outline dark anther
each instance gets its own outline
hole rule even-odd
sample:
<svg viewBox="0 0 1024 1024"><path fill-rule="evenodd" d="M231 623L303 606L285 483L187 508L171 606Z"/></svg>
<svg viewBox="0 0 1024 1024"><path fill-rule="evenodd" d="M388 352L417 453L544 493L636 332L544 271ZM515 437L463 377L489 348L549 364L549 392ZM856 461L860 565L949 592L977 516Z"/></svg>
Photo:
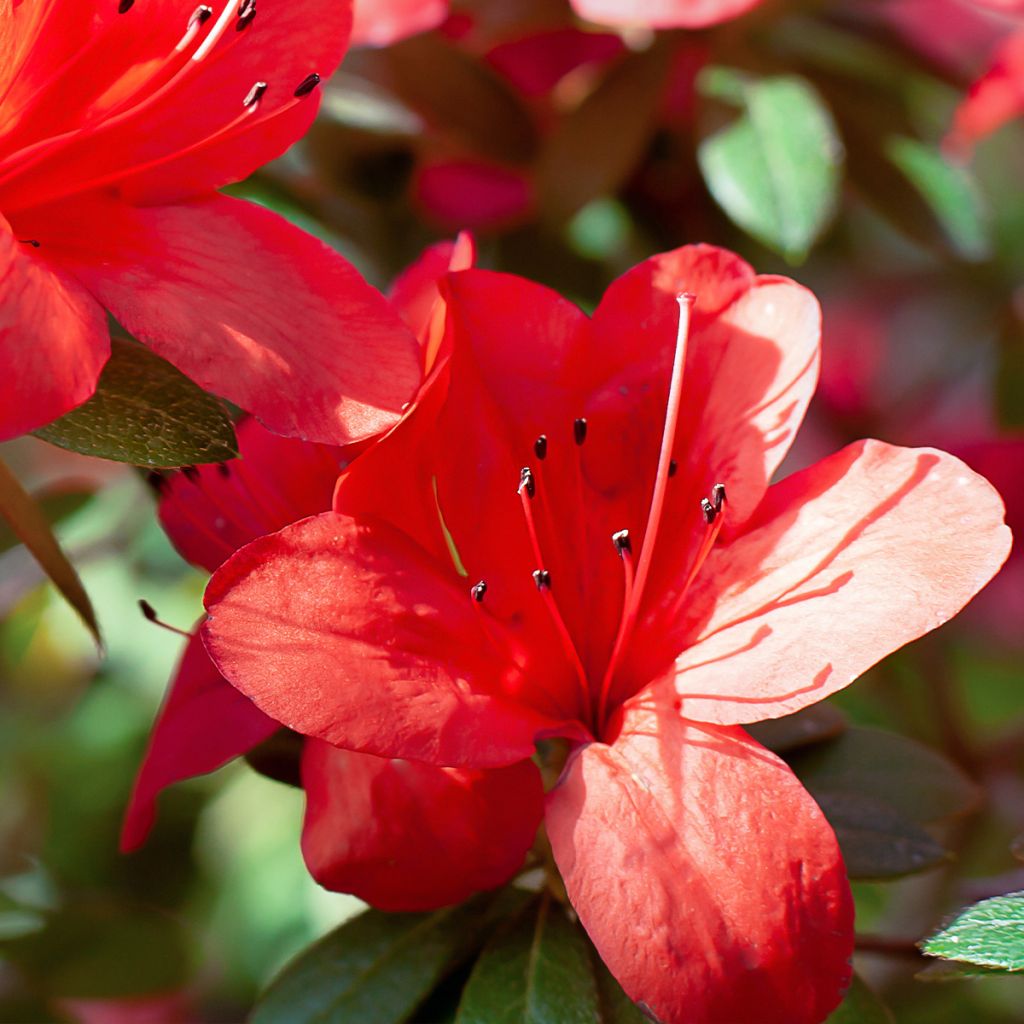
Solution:
<svg viewBox="0 0 1024 1024"><path fill-rule="evenodd" d="M521 470L519 483L517 493L521 494L525 488L527 495L531 500L535 496L536 490L536 483L532 470L528 467L523 467Z"/></svg>
<svg viewBox="0 0 1024 1024"><path fill-rule="evenodd" d="M478 603L482 603L487 591L487 583L483 580L481 580L470 588L470 593L473 600Z"/></svg>
<svg viewBox="0 0 1024 1024"><path fill-rule="evenodd" d="M538 459L543 460L546 458L548 446L548 440L545 434L540 434L534 442L534 451Z"/></svg>
<svg viewBox="0 0 1024 1024"><path fill-rule="evenodd" d="M541 569L537 569L532 573L533 579L538 590L541 591L551 588L551 576L549 571Z"/></svg>
<svg viewBox="0 0 1024 1024"><path fill-rule="evenodd" d="M230 469L227 463L217 463L216 465L217 471L221 477L227 479L230 475Z"/></svg>
<svg viewBox="0 0 1024 1024"><path fill-rule="evenodd" d="M18 241L22 244L26 244L30 245L35 248L40 248L40 241L33 239L22 239Z"/></svg>
<svg viewBox="0 0 1024 1024"><path fill-rule="evenodd" d="M213 14L213 8L206 5L200 5L195 10L189 20L188 28L198 25L204 24Z"/></svg>
<svg viewBox="0 0 1024 1024"><path fill-rule="evenodd" d="M150 603L144 599L139 599L138 604L143 615L149 622L155 622L159 619L157 613Z"/></svg>
<svg viewBox="0 0 1024 1024"><path fill-rule="evenodd" d="M197 483L200 478L199 470L194 466L187 466L182 468L182 471L186 479L193 483Z"/></svg>
<svg viewBox="0 0 1024 1024"><path fill-rule="evenodd" d="M574 420L573 429L574 441L578 446L583 444L586 439L587 433L587 420L581 417Z"/></svg>
<svg viewBox="0 0 1024 1024"><path fill-rule="evenodd" d="M121 15L127 13L132 7L134 3L134 0L120 0L118 7L118 11Z"/></svg>
<svg viewBox="0 0 1024 1024"><path fill-rule="evenodd" d="M722 508L726 501L726 493L724 484L718 482L712 489L712 501L716 513L721 512Z"/></svg>
<svg viewBox="0 0 1024 1024"><path fill-rule="evenodd" d="M238 10L238 20L235 27L237 31L241 32L251 23L255 16L256 12L256 0L241 0Z"/></svg>
<svg viewBox="0 0 1024 1024"><path fill-rule="evenodd" d="M668 477L670 478L675 476L678 470L678 464L676 460L672 459L669 464L668 471Z"/></svg>
<svg viewBox="0 0 1024 1024"><path fill-rule="evenodd" d="M627 553L632 553L632 547L628 529L624 529L617 532L612 535L612 540L616 550L620 557Z"/></svg>
<svg viewBox="0 0 1024 1024"><path fill-rule="evenodd" d="M321 77L318 73L314 72L305 77L294 91L294 97L302 97L312 92L321 81Z"/></svg>
<svg viewBox="0 0 1024 1024"><path fill-rule="evenodd" d="M715 508L709 500L705 498L701 500L701 509L705 520L708 525L711 525L714 521L718 513Z"/></svg>
<svg viewBox="0 0 1024 1024"><path fill-rule="evenodd" d="M268 87L267 83L263 81L257 81L250 90L243 101L243 106L248 108L257 104L264 94Z"/></svg>

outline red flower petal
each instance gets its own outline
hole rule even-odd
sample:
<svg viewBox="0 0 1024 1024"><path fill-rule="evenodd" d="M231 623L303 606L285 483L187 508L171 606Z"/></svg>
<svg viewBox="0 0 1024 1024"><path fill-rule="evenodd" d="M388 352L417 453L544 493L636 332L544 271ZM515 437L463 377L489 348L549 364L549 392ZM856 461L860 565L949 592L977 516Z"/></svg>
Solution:
<svg viewBox="0 0 1024 1024"><path fill-rule="evenodd" d="M884 656L950 619L996 573L1010 549L1010 532L1003 522L1003 505L995 490L956 458L930 449L904 449L864 440L773 486L742 537L717 549L708 560L692 598L691 624L696 640L678 657L672 681L686 717L725 724L750 722L787 714L840 690ZM708 616L699 626L692 618Z"/></svg>
<svg viewBox="0 0 1024 1024"><path fill-rule="evenodd" d="M548 794L547 826L554 854L572 903L601 956L627 993L665 1024L818 1024L836 1004L849 981L852 946L852 904L836 839L817 806L783 762L738 730L688 723L668 709L644 709L634 704L625 714L625 724L612 746L596 743L582 749L569 764L560 784Z"/></svg>
<svg viewBox="0 0 1024 1024"><path fill-rule="evenodd" d="M443 22L448 12L448 0L355 0L351 44L355 46L386 46L410 36L436 27Z"/></svg>
<svg viewBox="0 0 1024 1024"><path fill-rule="evenodd" d="M78 204L49 211L54 235L64 240L55 254L130 331L202 385L251 411L273 431L338 444L374 434L392 424L419 381L419 354L415 340L387 302L332 250L263 207L219 196L182 205L137 209L114 203Z"/></svg>
<svg viewBox="0 0 1024 1024"><path fill-rule="evenodd" d="M149 0L118 16L117 5L79 4L96 19L51 17L36 41L19 78L32 85L32 93L7 109L25 109L15 133L4 140L8 153L36 141L74 131L4 191L6 210L39 205L84 188L114 184L133 200L150 204L187 198L242 179L279 154L303 134L317 112L318 94L294 96L297 86L313 71L327 78L339 64L346 47L351 17L348 5L328 0L262 0L244 30L236 31L238 7L218 7L183 53L174 53L197 7L191 0ZM230 18L215 47L203 59L193 59L214 36L222 11ZM268 84L256 109L247 114L243 102L256 82ZM62 68L69 39L81 38L73 68ZM176 70L172 86L162 87Z"/></svg>
<svg viewBox="0 0 1024 1024"><path fill-rule="evenodd" d="M522 171L469 159L429 163L417 172L414 184L415 198L427 215L447 229L466 228L475 230L507 228L529 215L532 203L531 183Z"/></svg>
<svg viewBox="0 0 1024 1024"><path fill-rule="evenodd" d="M49 422L89 398L95 390L97 379L110 351L108 330L103 310L75 279L50 262L27 241L20 241L0 215L0 366L0 440L11 438Z"/></svg>
<svg viewBox="0 0 1024 1024"><path fill-rule="evenodd" d="M175 546L185 559L212 572L231 554L254 539L301 519L330 509L334 487L345 461L345 449L280 437L267 431L254 419L246 419L237 431L241 457L224 464L199 466L188 473L176 473L164 480L159 511L160 522Z"/></svg>
<svg viewBox="0 0 1024 1024"><path fill-rule="evenodd" d="M630 26L644 26L652 28L700 28L710 26L736 17L757 5L761 0L571 0L572 6L579 16L599 24Z"/></svg>
<svg viewBox="0 0 1024 1024"><path fill-rule="evenodd" d="M157 720L126 811L121 834L122 852L134 850L144 842L154 822L156 796L169 785L216 769L253 748L281 727L279 723L267 717L223 678L213 665L196 633L190 639Z"/></svg>
<svg viewBox="0 0 1024 1024"><path fill-rule="evenodd" d="M488 637L465 583L450 569L444 572L406 537L382 523L364 527L342 514L327 513L301 522L243 548L216 572L205 594L210 616L204 629L207 645L220 670L262 709L295 730L353 750L446 765L497 767L531 756L537 731L560 729L560 721L515 701L520 674Z"/></svg>
<svg viewBox="0 0 1024 1024"><path fill-rule="evenodd" d="M310 872L325 888L352 893L384 911L426 910L457 903L476 892L501 886L517 871L531 845L543 813L543 793L539 773L530 760L486 771L439 767L345 751L311 739L303 747L302 777L308 800L301 847Z"/></svg>

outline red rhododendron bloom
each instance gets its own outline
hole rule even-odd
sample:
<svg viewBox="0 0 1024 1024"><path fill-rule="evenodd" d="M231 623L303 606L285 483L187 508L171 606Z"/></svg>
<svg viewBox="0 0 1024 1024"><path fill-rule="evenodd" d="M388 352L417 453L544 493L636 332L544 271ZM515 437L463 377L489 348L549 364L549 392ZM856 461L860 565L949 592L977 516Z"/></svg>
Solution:
<svg viewBox="0 0 1024 1024"><path fill-rule="evenodd" d="M882 656L950 618L996 571L1010 547L999 497L987 483L950 455L864 441L769 487L812 393L818 367L819 313L813 295L784 278L756 276L740 259L715 248L689 247L646 261L612 285L592 318L541 286L507 275L470 270L449 278L449 359L410 415L341 476L333 509L248 544L216 572L207 591L206 646L226 677L276 720L342 749L479 770L541 761L557 767L556 750L569 751L558 784L546 795L545 824L569 897L604 960L631 996L664 1022L820 1021L838 1001L851 970L852 908L837 841L819 809L785 764L750 738L741 725L797 710L842 688ZM504 801L508 827L532 804L532 787Z"/></svg>
<svg viewBox="0 0 1024 1024"><path fill-rule="evenodd" d="M351 15L339 0L261 0L197 6L192 0L0 0L0 380L0 440L48 422L89 397L109 352L107 313L202 385L252 411L275 431L340 442L371 434L392 422L419 380L415 341L384 300L329 248L262 207L216 194L215 189L245 177L301 136L316 114L318 77L333 72L345 49Z"/></svg>
<svg viewBox="0 0 1024 1024"><path fill-rule="evenodd" d="M486 770L434 767L350 752L310 738L303 745L301 775L307 801L302 847L311 874L326 887L352 892L384 909L420 910L457 902L477 891L502 884L517 870L534 838L543 793L536 772L526 763ZM177 548L189 561L211 572L243 544L292 522L329 509L336 479L349 454L347 450L274 436L249 419L238 429L242 458L217 466L198 467L160 480L160 520ZM157 795L170 784L213 770L258 746L282 728L218 674L197 635L190 639L155 728L125 816L121 848L132 851L144 841L153 823ZM434 247L396 282L391 299L423 342L427 359L431 359L432 324L438 316L436 279L451 266L467 266L472 260L471 245L466 240ZM516 800L523 811L509 828L508 799Z"/></svg>
<svg viewBox="0 0 1024 1024"><path fill-rule="evenodd" d="M572 7L580 16L598 24L625 26L643 26L657 29L668 28L702 28L735 18L758 5L762 0L571 0Z"/></svg>

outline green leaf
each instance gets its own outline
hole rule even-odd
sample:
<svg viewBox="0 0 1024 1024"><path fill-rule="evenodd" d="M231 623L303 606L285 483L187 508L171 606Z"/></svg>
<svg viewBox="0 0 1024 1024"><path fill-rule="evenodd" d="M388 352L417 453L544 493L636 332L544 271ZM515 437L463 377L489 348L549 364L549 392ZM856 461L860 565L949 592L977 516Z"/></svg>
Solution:
<svg viewBox="0 0 1024 1024"><path fill-rule="evenodd" d="M473 953L503 916L518 911L529 896L508 888L498 894L484 893L458 906L426 914L388 914L372 909L349 921L300 954L285 967L260 998L249 1024L303 1024L314 1021L344 1021L348 1024L397 1024L407 1020L439 980Z"/></svg>
<svg viewBox="0 0 1024 1024"><path fill-rule="evenodd" d="M921 944L922 951L928 955L987 968L1000 968L1005 971L1024 971L1024 892L1017 892L984 900L962 912L947 926Z"/></svg>
<svg viewBox="0 0 1024 1024"><path fill-rule="evenodd" d="M644 1020L639 1011L622 993L609 986L610 976L599 979L590 942L577 924L569 920L563 907L546 895L537 900L492 938L482 953L464 989L456 1024L627 1024Z"/></svg>
<svg viewBox="0 0 1024 1024"><path fill-rule="evenodd" d="M893 1015L879 998L858 976L854 975L851 985L842 1003L827 1019L825 1024L893 1024Z"/></svg>
<svg viewBox="0 0 1024 1024"><path fill-rule="evenodd" d="M787 758L795 772L814 797L843 794L865 797L888 805L895 811L914 822L924 824L965 813L977 805L980 795L978 788L951 762L935 751L907 737L875 728L853 727L834 740L797 751Z"/></svg>
<svg viewBox="0 0 1024 1024"><path fill-rule="evenodd" d="M855 879L882 879L898 877L934 867L947 859L947 851L919 825L883 801L867 796L850 793L816 793L815 798L836 834L849 877Z"/></svg>
<svg viewBox="0 0 1024 1024"><path fill-rule="evenodd" d="M102 372L96 393L87 402L34 434L55 445L81 454L153 468L168 468L223 461L239 454L233 426L223 405L171 365L136 342L112 338L112 356Z"/></svg>
<svg viewBox="0 0 1024 1024"><path fill-rule="evenodd" d="M76 572L55 537L42 509L24 489L6 465L0 460L0 517L8 523L14 533L36 560L50 579L83 620L98 644L102 644L98 623L90 600Z"/></svg>
<svg viewBox="0 0 1024 1024"><path fill-rule="evenodd" d="M991 253L991 239L986 210L973 179L967 169L947 162L938 150L913 138L894 136L886 140L884 150L887 157L903 174L924 198L957 253L966 261L985 260Z"/></svg>
<svg viewBox="0 0 1024 1024"><path fill-rule="evenodd" d="M786 76L758 79L727 68L709 68L697 79L700 92L740 107L740 117L703 140L698 147L698 163L710 192L729 217L746 232L793 261L802 260L829 223L836 207L844 152L830 112L815 88L802 77Z"/></svg>
<svg viewBox="0 0 1024 1024"><path fill-rule="evenodd" d="M795 750L786 757L791 767L817 801L837 833L850 878L891 878L927 869L947 859L946 851L921 825L966 812L976 805L980 792L956 766L937 753L909 738L877 729L854 727L832 740Z"/></svg>
<svg viewBox="0 0 1024 1024"><path fill-rule="evenodd" d="M822 702L783 717L750 724L744 728L761 744L776 753L783 754L811 745L836 738L847 729L847 717L841 710L833 705Z"/></svg>

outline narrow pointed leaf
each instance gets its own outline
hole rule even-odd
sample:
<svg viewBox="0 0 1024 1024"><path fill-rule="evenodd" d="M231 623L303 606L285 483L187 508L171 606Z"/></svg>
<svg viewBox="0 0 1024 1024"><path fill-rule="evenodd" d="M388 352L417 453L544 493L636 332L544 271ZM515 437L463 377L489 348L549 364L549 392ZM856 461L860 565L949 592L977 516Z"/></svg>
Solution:
<svg viewBox="0 0 1024 1024"><path fill-rule="evenodd" d="M698 162L712 196L735 223L759 241L794 261L802 260L831 220L837 201L844 152L831 114L813 85L794 75L757 79L723 68L708 68L697 81L701 92L742 108L739 117L703 140L698 149Z"/></svg>
<svg viewBox="0 0 1024 1024"><path fill-rule="evenodd" d="M34 432L37 436L57 446L82 454L154 468L165 468L224 461L239 454L233 426L223 404L167 362L137 343L112 337L112 356L102 372L95 395L70 413Z"/></svg>
<svg viewBox="0 0 1024 1024"><path fill-rule="evenodd" d="M493 937L480 957L464 989L456 1024L630 1024L644 1020L635 1006L620 992L615 994L611 977L598 978L596 956L579 924L570 921L562 906L543 896Z"/></svg>
<svg viewBox="0 0 1024 1024"><path fill-rule="evenodd" d="M921 944L922 951L928 955L988 968L1000 968L1005 971L1024 971L1024 892L1017 892L984 900L968 908L955 918L951 923Z"/></svg>
<svg viewBox="0 0 1024 1024"><path fill-rule="evenodd" d="M894 136L886 141L884 148L887 157L911 183L926 202L956 253L966 261L983 261L991 252L991 240L986 209L972 177L966 169L947 162L939 151L913 138Z"/></svg>
<svg viewBox="0 0 1024 1024"><path fill-rule="evenodd" d="M5 519L14 533L36 560L50 579L83 620L98 644L102 644L98 623L90 600L75 570L60 546L42 509L26 491L4 463L0 460L0 518Z"/></svg>
<svg viewBox="0 0 1024 1024"><path fill-rule="evenodd" d="M458 906L423 914L387 914L372 909L349 921L300 954L286 966L261 997L250 1019L251 1024L303 1024L314 1021L343 1021L347 1024L398 1024L409 1019L417 1007L440 980L473 953L505 915L519 910L528 896L508 888L497 894L484 893Z"/></svg>

